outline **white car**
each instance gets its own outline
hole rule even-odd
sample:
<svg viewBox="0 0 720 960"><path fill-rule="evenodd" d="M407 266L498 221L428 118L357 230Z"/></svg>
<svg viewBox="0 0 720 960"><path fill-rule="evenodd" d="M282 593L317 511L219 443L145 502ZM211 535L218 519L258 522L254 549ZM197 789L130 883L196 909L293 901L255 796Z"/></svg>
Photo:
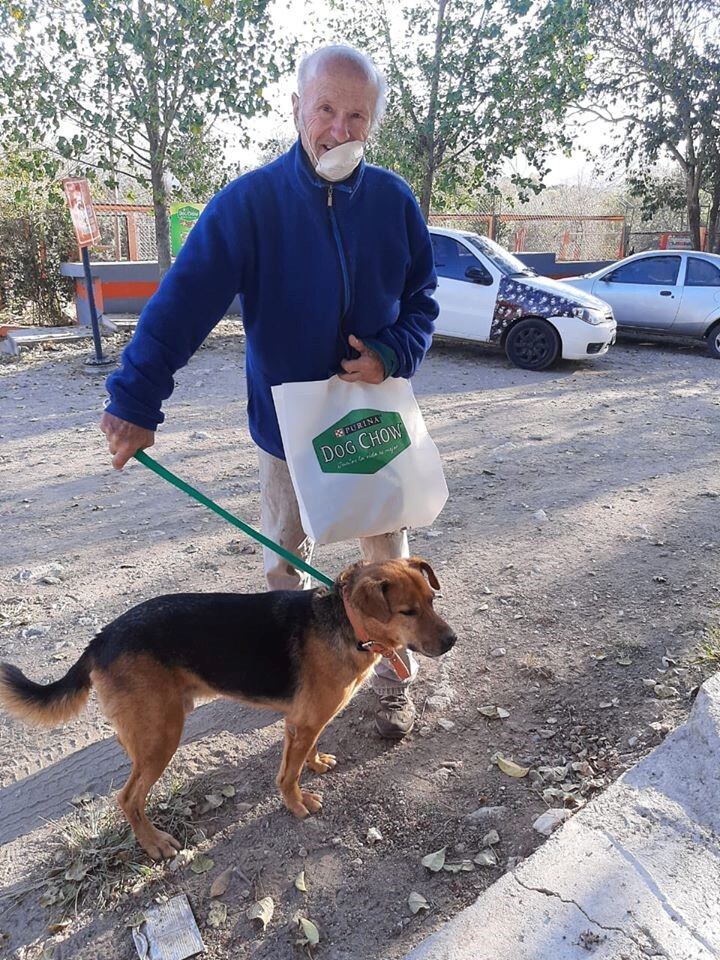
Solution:
<svg viewBox="0 0 720 960"><path fill-rule="evenodd" d="M581 278L570 278L562 282L606 300L612 306L619 328L666 336L691 337L707 341L709 354L720 360L720 256L696 251L650 251L634 255Z"/></svg>
<svg viewBox="0 0 720 960"><path fill-rule="evenodd" d="M503 347L511 362L524 369L543 370L560 357L569 359L592 358L604 355L615 340L616 324L610 307L600 299L547 278L541 277L494 241L470 232L430 227L438 284L436 296L440 309L435 332L444 337L495 343Z"/></svg>

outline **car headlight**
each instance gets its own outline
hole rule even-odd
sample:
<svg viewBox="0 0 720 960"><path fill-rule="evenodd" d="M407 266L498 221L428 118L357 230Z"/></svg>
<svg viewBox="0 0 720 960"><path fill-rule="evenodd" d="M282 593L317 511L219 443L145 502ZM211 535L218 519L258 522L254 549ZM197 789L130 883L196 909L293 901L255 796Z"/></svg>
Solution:
<svg viewBox="0 0 720 960"><path fill-rule="evenodd" d="M600 310L592 308L578 307L574 307L572 310L572 314L577 318L592 325L597 325L603 323L606 319L605 314Z"/></svg>

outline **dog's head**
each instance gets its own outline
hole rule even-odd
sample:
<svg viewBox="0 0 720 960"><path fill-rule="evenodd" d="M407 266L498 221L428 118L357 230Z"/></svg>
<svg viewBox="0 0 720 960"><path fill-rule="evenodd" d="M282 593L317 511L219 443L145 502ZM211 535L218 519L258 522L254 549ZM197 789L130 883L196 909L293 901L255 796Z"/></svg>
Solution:
<svg viewBox="0 0 720 960"><path fill-rule="evenodd" d="M451 628L433 609L434 592L441 587L431 565L419 557L380 562L356 564L344 571L339 578L339 585L347 601L371 638L397 650L404 647L430 657L438 657L450 650L457 639Z"/></svg>

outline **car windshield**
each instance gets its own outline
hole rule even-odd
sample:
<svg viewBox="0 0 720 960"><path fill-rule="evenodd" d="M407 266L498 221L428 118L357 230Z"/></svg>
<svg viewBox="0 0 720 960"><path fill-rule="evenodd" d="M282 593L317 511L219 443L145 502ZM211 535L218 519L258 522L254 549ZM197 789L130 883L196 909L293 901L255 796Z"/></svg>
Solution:
<svg viewBox="0 0 720 960"><path fill-rule="evenodd" d="M536 272L491 239L472 233L466 233L462 235L478 249L503 273L507 276L520 275L535 276Z"/></svg>

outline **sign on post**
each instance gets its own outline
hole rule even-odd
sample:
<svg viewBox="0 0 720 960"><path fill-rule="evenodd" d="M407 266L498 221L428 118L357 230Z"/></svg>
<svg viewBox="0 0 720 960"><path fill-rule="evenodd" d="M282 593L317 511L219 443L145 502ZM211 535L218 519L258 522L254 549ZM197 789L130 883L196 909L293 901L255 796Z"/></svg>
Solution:
<svg viewBox="0 0 720 960"><path fill-rule="evenodd" d="M103 354L97 312L95 302L88 247L100 240L100 229L94 209L87 179L68 179L62 180L77 241L80 248L85 277L85 281L95 352L95 356L86 360L86 366L101 369L111 363L111 359Z"/></svg>
<svg viewBox="0 0 720 960"><path fill-rule="evenodd" d="M100 240L100 230L90 194L88 179L82 179L64 179L63 185L69 207L70 213L78 244L81 249L96 243Z"/></svg>
<svg viewBox="0 0 720 960"><path fill-rule="evenodd" d="M199 218L205 204L188 202L170 204L170 221L171 255L177 256L190 231Z"/></svg>

